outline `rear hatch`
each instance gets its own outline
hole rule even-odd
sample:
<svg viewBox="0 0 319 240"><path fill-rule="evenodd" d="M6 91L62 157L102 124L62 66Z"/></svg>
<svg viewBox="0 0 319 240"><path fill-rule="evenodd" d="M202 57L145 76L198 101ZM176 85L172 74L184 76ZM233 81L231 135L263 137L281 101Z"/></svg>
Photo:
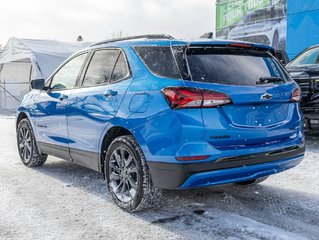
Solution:
<svg viewBox="0 0 319 240"><path fill-rule="evenodd" d="M259 146L257 145L271 144L280 141L288 141L299 130L300 122L300 117L297 105L292 98L294 94L294 99L298 101L299 88L289 77L287 73L270 54L266 49L257 49L249 45L235 45L223 47L219 46L189 46L186 52L186 58L190 81L185 81L185 86L193 88L203 89L224 94L229 97L230 101L215 107L202 107L202 115L204 124L206 128L206 138L208 142L219 148Z"/></svg>
<svg viewBox="0 0 319 240"><path fill-rule="evenodd" d="M191 115L191 119L200 112L205 129L205 140L217 148L237 148L254 147L268 145L282 141L289 141L300 134L301 118L298 103L301 97L300 89L296 83L291 79L286 71L273 56L273 49L256 44L220 42L196 43L174 42L169 46L138 46L134 48L144 63L153 74L159 77L159 83L162 83L161 90L170 106L176 112L182 113L183 117ZM202 141L199 132L197 137Z"/></svg>

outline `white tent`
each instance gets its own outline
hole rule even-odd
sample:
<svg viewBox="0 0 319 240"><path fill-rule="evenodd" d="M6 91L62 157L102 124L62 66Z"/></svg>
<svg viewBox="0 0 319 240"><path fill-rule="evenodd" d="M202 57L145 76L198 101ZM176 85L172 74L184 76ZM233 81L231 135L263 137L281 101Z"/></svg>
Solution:
<svg viewBox="0 0 319 240"><path fill-rule="evenodd" d="M74 53L86 47L91 44L87 42L79 42L73 43L48 40L22 39L13 37L9 39L9 40L0 56L0 109L16 109L19 104L19 102L22 98L29 90L29 82L34 79L45 79L67 58Z"/></svg>

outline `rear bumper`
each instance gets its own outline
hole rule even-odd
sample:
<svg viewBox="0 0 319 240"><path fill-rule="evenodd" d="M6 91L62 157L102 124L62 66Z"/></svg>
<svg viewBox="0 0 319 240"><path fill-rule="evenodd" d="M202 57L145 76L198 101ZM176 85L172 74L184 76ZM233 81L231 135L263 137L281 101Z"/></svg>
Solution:
<svg viewBox="0 0 319 240"><path fill-rule="evenodd" d="M266 152L262 153L245 155L237 157L224 158L209 162L199 163L188 163L190 164L176 163L148 162L148 163L153 183L156 188L167 189L183 189L200 187L248 180L277 173L293 167L299 164L302 160L304 155L305 149L304 145L300 145L292 147L285 148L278 151Z"/></svg>

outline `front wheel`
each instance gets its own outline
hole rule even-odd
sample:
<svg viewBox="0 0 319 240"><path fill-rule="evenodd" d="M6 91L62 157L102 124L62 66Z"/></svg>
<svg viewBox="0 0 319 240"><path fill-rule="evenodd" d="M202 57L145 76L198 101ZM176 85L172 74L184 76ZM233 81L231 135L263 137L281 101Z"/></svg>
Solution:
<svg viewBox="0 0 319 240"><path fill-rule="evenodd" d="M107 181L107 185L113 200L119 207L129 212L138 211L152 206L159 198L160 190L153 188L151 177L149 172L143 152L136 141L133 136L127 135L116 138L111 144L108 149L105 160L105 176Z"/></svg>
<svg viewBox="0 0 319 240"><path fill-rule="evenodd" d="M42 166L45 162L47 158L47 154L40 154L37 145L33 131L30 121L26 118L27 119L22 119L19 123L17 129L17 142L19 154L21 160L23 164L29 167L31 167Z"/></svg>
<svg viewBox="0 0 319 240"><path fill-rule="evenodd" d="M263 177L262 177L254 179L248 180L249 181L238 182L235 184L244 185L255 185L264 181L269 177L267 176Z"/></svg>

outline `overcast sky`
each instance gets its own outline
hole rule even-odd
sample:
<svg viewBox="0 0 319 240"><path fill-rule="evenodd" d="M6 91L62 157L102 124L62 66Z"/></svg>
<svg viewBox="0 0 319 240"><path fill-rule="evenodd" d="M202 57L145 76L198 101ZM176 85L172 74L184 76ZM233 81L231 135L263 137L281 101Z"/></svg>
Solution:
<svg viewBox="0 0 319 240"><path fill-rule="evenodd" d="M9 0L1 2L0 25L0 44L5 45L9 37L13 36L25 38L50 39L66 41L75 41L78 35L82 35L84 40L93 41L101 40L112 37L122 31L126 35L130 35L150 33L165 33L170 34L176 37L187 38L195 38L208 31L213 31L215 22L215 0L103 0L26 0Z"/></svg>

